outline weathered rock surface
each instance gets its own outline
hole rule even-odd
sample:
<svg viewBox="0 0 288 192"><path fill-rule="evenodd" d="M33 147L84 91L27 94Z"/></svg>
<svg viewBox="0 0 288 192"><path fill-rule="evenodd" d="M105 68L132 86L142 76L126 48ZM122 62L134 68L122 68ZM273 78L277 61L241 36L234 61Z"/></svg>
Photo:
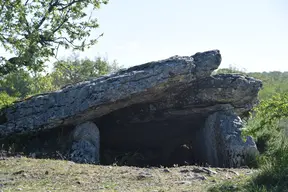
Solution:
<svg viewBox="0 0 288 192"><path fill-rule="evenodd" d="M222 160L207 158L208 149L203 148L205 142L204 138L209 140L226 138L231 133L217 130L222 129L237 129L230 119L236 119L252 109L257 103L257 95L262 85L261 81L248 77L232 74L210 75L221 64L221 56L219 50L213 50L186 57L175 56L164 60L140 65L109 75L74 85L68 86L56 92L39 95L17 103L13 106L3 110L0 114L0 139L8 136L42 132L44 130L53 130L63 128L72 131L76 125L90 121L95 123L101 132L101 148L103 152L109 150L125 153L129 152L140 154L136 164L142 163L155 165L162 164L170 165L174 163L201 163L206 162L221 166ZM72 149L76 151L80 148L89 150L95 146L92 141L80 140L72 145ZM208 138L209 134L216 131L223 135L212 138ZM232 147L234 151L234 142L225 140L226 148ZM239 142L240 132L235 135L237 143L242 146L246 145ZM222 118L228 124L223 127L218 116ZM238 166L238 163L230 163L226 166ZM215 149L217 155L225 153ZM208 125L207 118L214 120ZM90 150L87 155L95 154ZM226 115L220 115L223 111ZM117 153L117 157L122 156Z"/></svg>
<svg viewBox="0 0 288 192"><path fill-rule="evenodd" d="M231 112L226 111L224 112L216 112L207 118L203 130L203 142L205 149L205 153L204 155L210 165L217 167L239 167L244 165L249 161L257 155L258 151L255 143L252 138L248 136L246 139L246 142L243 142L241 135L242 122L240 118Z"/></svg>
<svg viewBox="0 0 288 192"><path fill-rule="evenodd" d="M138 66L90 81L67 87L56 92L39 95L18 103L2 112L0 124L0 138L15 133L25 133L52 128L62 125L69 124L73 124L80 121L84 122L87 120L102 116L118 109L138 103L153 101L162 97L171 89L179 86L186 87L185 84L190 83L201 77L209 76L219 65L221 61L221 56L219 51L208 51L210 52L199 53L189 57L183 57L177 56L158 62L153 62Z"/></svg>
<svg viewBox="0 0 288 192"><path fill-rule="evenodd" d="M70 159L75 162L80 163L91 163L98 164L100 161L100 135L98 127L92 122L86 122L84 123L76 126L75 130L72 133L72 145L70 153Z"/></svg>

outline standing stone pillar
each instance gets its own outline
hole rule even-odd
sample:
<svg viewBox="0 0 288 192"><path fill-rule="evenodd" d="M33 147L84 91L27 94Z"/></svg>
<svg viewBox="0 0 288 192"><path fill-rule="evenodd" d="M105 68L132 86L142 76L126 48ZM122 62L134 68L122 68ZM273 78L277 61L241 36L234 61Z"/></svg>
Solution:
<svg viewBox="0 0 288 192"><path fill-rule="evenodd" d="M252 138L253 137L248 136L245 143L242 139L241 134L242 123L241 118L231 112L224 111L222 112L216 112L209 116L206 120L203 132L205 147L205 155L209 165L217 167L238 167L246 165L247 161L255 158L258 153L256 145Z"/></svg>
<svg viewBox="0 0 288 192"><path fill-rule="evenodd" d="M73 132L72 133L72 145L70 155L70 159L75 162L80 163L89 163L98 164L100 161L100 135L98 127L92 122L86 122L84 123L76 126Z"/></svg>

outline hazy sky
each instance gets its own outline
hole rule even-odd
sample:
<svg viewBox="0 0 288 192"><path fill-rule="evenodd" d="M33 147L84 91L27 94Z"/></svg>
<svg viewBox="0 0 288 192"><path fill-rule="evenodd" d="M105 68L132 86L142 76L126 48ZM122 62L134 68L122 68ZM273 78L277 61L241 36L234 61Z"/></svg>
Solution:
<svg viewBox="0 0 288 192"><path fill-rule="evenodd" d="M214 49L219 49L222 55L222 62L221 67L226 67L232 65L252 71L270 71L275 70L288 71L288 0L282 0L185 0L147 0L143 1L137 0L110 0L109 5L104 5L95 14L99 20L100 28L91 34L95 37L104 31L104 35L94 47L80 54L84 57L94 58L96 55L107 56L110 61L115 59L122 65L127 67L155 60L164 59L174 55L193 55L194 53ZM61 56L68 56L67 53L62 52Z"/></svg>

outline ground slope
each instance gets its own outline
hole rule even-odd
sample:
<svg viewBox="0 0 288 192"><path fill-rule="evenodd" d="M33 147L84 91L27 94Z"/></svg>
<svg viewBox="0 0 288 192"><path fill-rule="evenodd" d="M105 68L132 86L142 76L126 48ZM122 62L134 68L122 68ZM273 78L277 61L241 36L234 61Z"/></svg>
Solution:
<svg viewBox="0 0 288 192"><path fill-rule="evenodd" d="M212 186L221 184L224 181L230 181L234 183L242 182L249 178L255 170L247 169L235 169L209 168L194 166L187 166L168 168L144 168L121 166L105 166L78 164L72 162L55 160L41 159L34 159L22 157L15 157L11 158L3 158L0 161L0 191L33 191L37 192L60 191L99 191L103 192L114 191L132 192L149 191L153 192L176 191L178 192L183 191L206 191Z"/></svg>

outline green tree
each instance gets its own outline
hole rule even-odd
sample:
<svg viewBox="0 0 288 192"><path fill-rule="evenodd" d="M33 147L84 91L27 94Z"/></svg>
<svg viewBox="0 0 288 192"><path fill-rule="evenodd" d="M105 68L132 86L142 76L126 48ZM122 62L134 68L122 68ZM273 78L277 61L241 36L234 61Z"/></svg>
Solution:
<svg viewBox="0 0 288 192"><path fill-rule="evenodd" d="M26 71L22 69L21 69L16 72L12 72L4 77L0 80L0 85L1 89L0 91L5 91L9 96L23 98L28 95L31 91L30 85L33 83L33 79L29 73L29 72Z"/></svg>
<svg viewBox="0 0 288 192"><path fill-rule="evenodd" d="M248 73L248 75L258 79L262 80L264 89L260 91L259 96L260 100L266 100L272 97L276 94L280 94L287 93L288 91L288 72L285 72L274 71L270 72L258 72Z"/></svg>
<svg viewBox="0 0 288 192"><path fill-rule="evenodd" d="M108 73L114 72L120 69L120 67L116 61L114 61L110 64L107 59L104 59L100 57L96 57L94 60L86 59L80 59L76 56L74 55L73 57L68 59L59 61L54 63L53 71L51 74L53 81L53 85L59 88L60 88L68 84L73 84L93 78L95 78Z"/></svg>
<svg viewBox="0 0 288 192"><path fill-rule="evenodd" d="M54 91L68 84L73 84L82 81L101 76L111 72L117 71L120 67L116 61L113 61L111 64L105 59L98 57L93 60L85 59L79 59L76 57L72 58L54 63L54 67L52 73L49 74L33 73L23 69L10 73L0 78L0 90L2 102L2 107L9 103L18 99L23 99L29 96Z"/></svg>
<svg viewBox="0 0 288 192"><path fill-rule="evenodd" d="M253 135L256 139L260 139L267 143L264 145L267 145L270 141L274 144L274 141L279 141L279 135L284 135L287 139L288 133L288 128L287 124L288 120L288 96L287 92L282 94L275 94L272 98L265 100L260 101L260 105L255 108L252 117L248 123L246 131L245 130L246 134Z"/></svg>
<svg viewBox="0 0 288 192"><path fill-rule="evenodd" d="M16 98L22 99L28 96L52 91L56 89L56 86L52 85L53 79L51 75L42 75L38 73L34 74L29 73L29 72L22 69L15 72L10 73L8 74L0 80L0 87L1 87L0 91L4 92L11 97Z"/></svg>
<svg viewBox="0 0 288 192"><path fill-rule="evenodd" d="M17 100L17 98L9 96L5 91L0 91L0 111L3 107L4 108L10 105L15 101ZM1 115L1 110L0 113Z"/></svg>
<svg viewBox="0 0 288 192"><path fill-rule="evenodd" d="M49 57L56 56L59 47L70 48L78 50L83 50L95 44L98 38L103 35L99 35L99 37L88 39L92 30L98 27L97 19L93 17L93 10L99 9L101 4L106 4L109 0L4 0L0 2L0 22L0 46L14 54L15 57L8 59L0 56L0 75L5 75L22 67L24 67L29 70L39 71L43 70L44 62L48 60ZM92 9L91 13L87 15L88 9Z"/></svg>

